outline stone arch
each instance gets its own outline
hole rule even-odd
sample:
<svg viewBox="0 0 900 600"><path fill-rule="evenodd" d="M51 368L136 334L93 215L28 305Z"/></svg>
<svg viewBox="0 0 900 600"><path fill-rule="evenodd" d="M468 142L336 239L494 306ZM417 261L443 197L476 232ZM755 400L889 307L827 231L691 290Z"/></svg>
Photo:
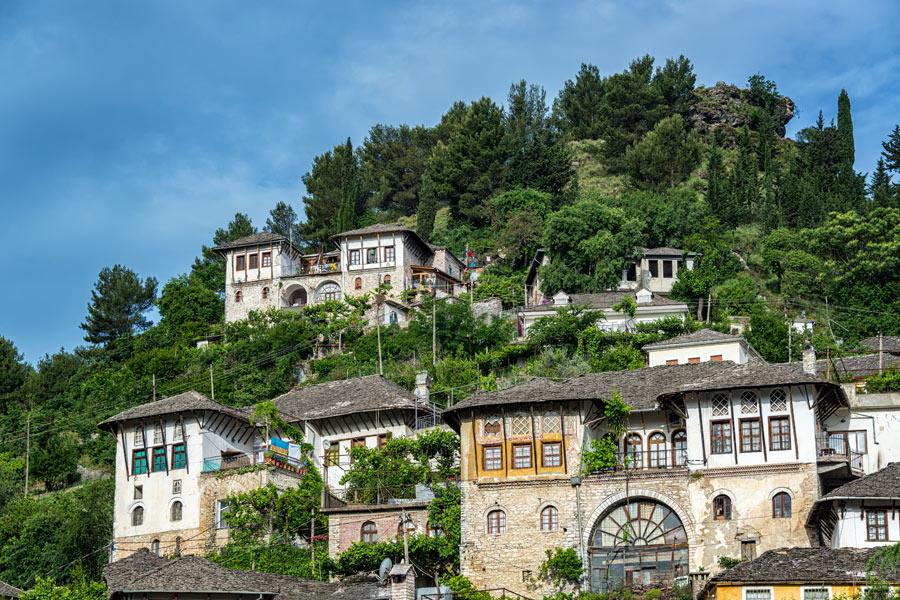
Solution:
<svg viewBox="0 0 900 600"><path fill-rule="evenodd" d="M305 287L299 284L290 284L284 288L282 292L284 304L285 307L297 306L301 306L309 303L309 292Z"/></svg>
<svg viewBox="0 0 900 600"><path fill-rule="evenodd" d="M331 280L326 280L318 285L316 289L315 298L316 303L331 299L338 300L342 300L342 290L340 285L338 282Z"/></svg>
<svg viewBox="0 0 900 600"><path fill-rule="evenodd" d="M689 546L694 547L697 542L693 521L689 515L678 502L666 495L653 490L634 488L626 495L624 491L610 495L593 510L585 521L585 527L582 533L583 539L583 547L587 550L591 545L591 539L595 529L606 512L617 503L638 498L647 498L655 500L668 506L680 519L687 535Z"/></svg>
<svg viewBox="0 0 900 600"><path fill-rule="evenodd" d="M796 496L794 492L790 488L784 487L776 487L768 494L768 499L771 500L778 494L784 492L782 493L787 493L789 497L793 500Z"/></svg>

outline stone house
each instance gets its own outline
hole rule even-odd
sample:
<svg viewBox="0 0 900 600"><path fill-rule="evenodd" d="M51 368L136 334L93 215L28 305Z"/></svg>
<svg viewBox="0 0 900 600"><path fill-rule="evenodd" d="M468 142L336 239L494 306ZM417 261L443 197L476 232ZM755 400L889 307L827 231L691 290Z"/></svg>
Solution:
<svg viewBox="0 0 900 600"><path fill-rule="evenodd" d="M443 247L427 244L412 230L396 225L378 224L338 234L332 237L333 250L316 254L305 254L282 235L266 232L251 235L213 248L226 260L225 322L246 319L250 311L271 309L296 310L303 306L327 300L339 300L346 296L359 296L374 292L380 284L388 284L392 287L390 294L396 298L405 290L428 291L435 290L440 295L454 295L463 290L464 263Z"/></svg>
<svg viewBox="0 0 900 600"><path fill-rule="evenodd" d="M741 563L712 577L699 594L700 600L824 600L860 598L865 596L867 590L875 584L867 576L869 560L875 555L876 549L861 549L816 547L812 548L784 548L767 551L755 560ZM900 573L890 568L883 576L891 587L900 582Z"/></svg>
<svg viewBox="0 0 900 600"><path fill-rule="evenodd" d="M659 587L679 578L702 578L716 570L719 556L752 558L765 550L787 546L810 546L816 538L815 529L807 525L807 516L829 476L841 476L827 468L821 472L815 439L825 420L848 402L841 387L784 364L709 362L585 375L561 382L537 379L497 392L480 392L444 410L444 420L459 433L461 442L462 572L479 588L505 587L524 595L549 592L533 580L548 548L576 548L589 572L585 585L599 591L625 585ZM600 470L589 472L582 468L584 453L608 434L605 407L616 392L631 409L622 436Z"/></svg>
<svg viewBox="0 0 900 600"><path fill-rule="evenodd" d="M673 365L712 361L730 361L741 365L752 359L765 361L744 337L721 333L710 329L701 330L645 346L642 349L647 356L649 366Z"/></svg>
<svg viewBox="0 0 900 600"><path fill-rule="evenodd" d="M264 457L267 447L263 441L264 431L249 422L249 409L238 409L220 404L195 391L191 391L128 409L100 423L99 427L116 437L116 454L112 561L123 558L142 548L150 548L158 554L203 554L228 542L229 532L223 515L227 508L226 497L232 493L247 491L273 483L281 489L296 486L301 476L301 471L268 464Z"/></svg>
<svg viewBox="0 0 900 600"><path fill-rule="evenodd" d="M553 296L552 303L529 306L518 310L517 315L520 335L524 336L535 322L543 317L556 315L558 310L569 305L581 305L588 306L590 310L602 311L604 318L596 325L600 329L611 332L632 330L636 323L651 322L669 316L674 316L683 320L690 314L687 304L669 299L644 289L635 292L627 291L617 291L586 294L568 294L562 291ZM627 297L634 299L636 303L636 313L634 319L611 308Z"/></svg>

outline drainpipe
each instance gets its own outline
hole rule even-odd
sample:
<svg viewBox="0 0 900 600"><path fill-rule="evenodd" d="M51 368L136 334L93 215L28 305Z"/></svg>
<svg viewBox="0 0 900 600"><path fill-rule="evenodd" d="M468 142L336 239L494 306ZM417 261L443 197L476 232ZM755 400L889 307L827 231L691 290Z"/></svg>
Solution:
<svg viewBox="0 0 900 600"><path fill-rule="evenodd" d="M575 476L570 479L571 485L575 488L576 494L576 508L579 543L579 551L582 563L589 576L582 578L581 590L586 591L589 580L590 569L586 562L583 534L582 514L580 490L581 480L581 476Z"/></svg>

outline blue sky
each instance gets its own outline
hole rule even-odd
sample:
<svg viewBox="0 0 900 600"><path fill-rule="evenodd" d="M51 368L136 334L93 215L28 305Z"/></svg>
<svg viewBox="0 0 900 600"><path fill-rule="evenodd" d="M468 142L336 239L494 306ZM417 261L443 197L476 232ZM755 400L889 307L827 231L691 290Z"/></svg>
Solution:
<svg viewBox="0 0 900 600"><path fill-rule="evenodd" d="M453 101L489 96L503 103L510 83L521 78L545 86L550 99L584 62L596 64L604 74L622 70L632 58L649 52L660 60L683 53L693 61L699 84L744 83L751 73L763 73L796 102L801 112L789 126L789 134L812 123L821 107L827 120L835 117L837 94L846 87L852 101L858 171L872 171L885 135L900 121L900 4L893 2L662 2L388 2L90 1L3 0L0 4L0 224L5 257L0 263L0 334L12 340L32 363L48 352L81 344L80 328L99 269L118 262L161 281L188 270L201 245L238 211L247 212L260 227L274 203L284 200L301 209L302 176L315 156L350 136L357 145L375 122L434 125Z"/></svg>

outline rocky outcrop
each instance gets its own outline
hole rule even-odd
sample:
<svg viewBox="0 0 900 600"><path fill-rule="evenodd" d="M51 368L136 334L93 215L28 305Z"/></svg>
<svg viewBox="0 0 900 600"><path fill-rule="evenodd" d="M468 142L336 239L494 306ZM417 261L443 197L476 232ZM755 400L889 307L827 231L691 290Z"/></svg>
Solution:
<svg viewBox="0 0 900 600"><path fill-rule="evenodd" d="M718 129L723 131L727 138L735 139L738 131L746 124L750 125L754 111L763 109L761 104L753 100L750 90L740 88L720 81L711 87L698 87L695 91L698 100L694 106L690 117L696 128L702 134L709 134ZM777 102L775 114L776 126L776 133L780 138L785 136L785 126L793 116L795 105L789 97L781 97Z"/></svg>

